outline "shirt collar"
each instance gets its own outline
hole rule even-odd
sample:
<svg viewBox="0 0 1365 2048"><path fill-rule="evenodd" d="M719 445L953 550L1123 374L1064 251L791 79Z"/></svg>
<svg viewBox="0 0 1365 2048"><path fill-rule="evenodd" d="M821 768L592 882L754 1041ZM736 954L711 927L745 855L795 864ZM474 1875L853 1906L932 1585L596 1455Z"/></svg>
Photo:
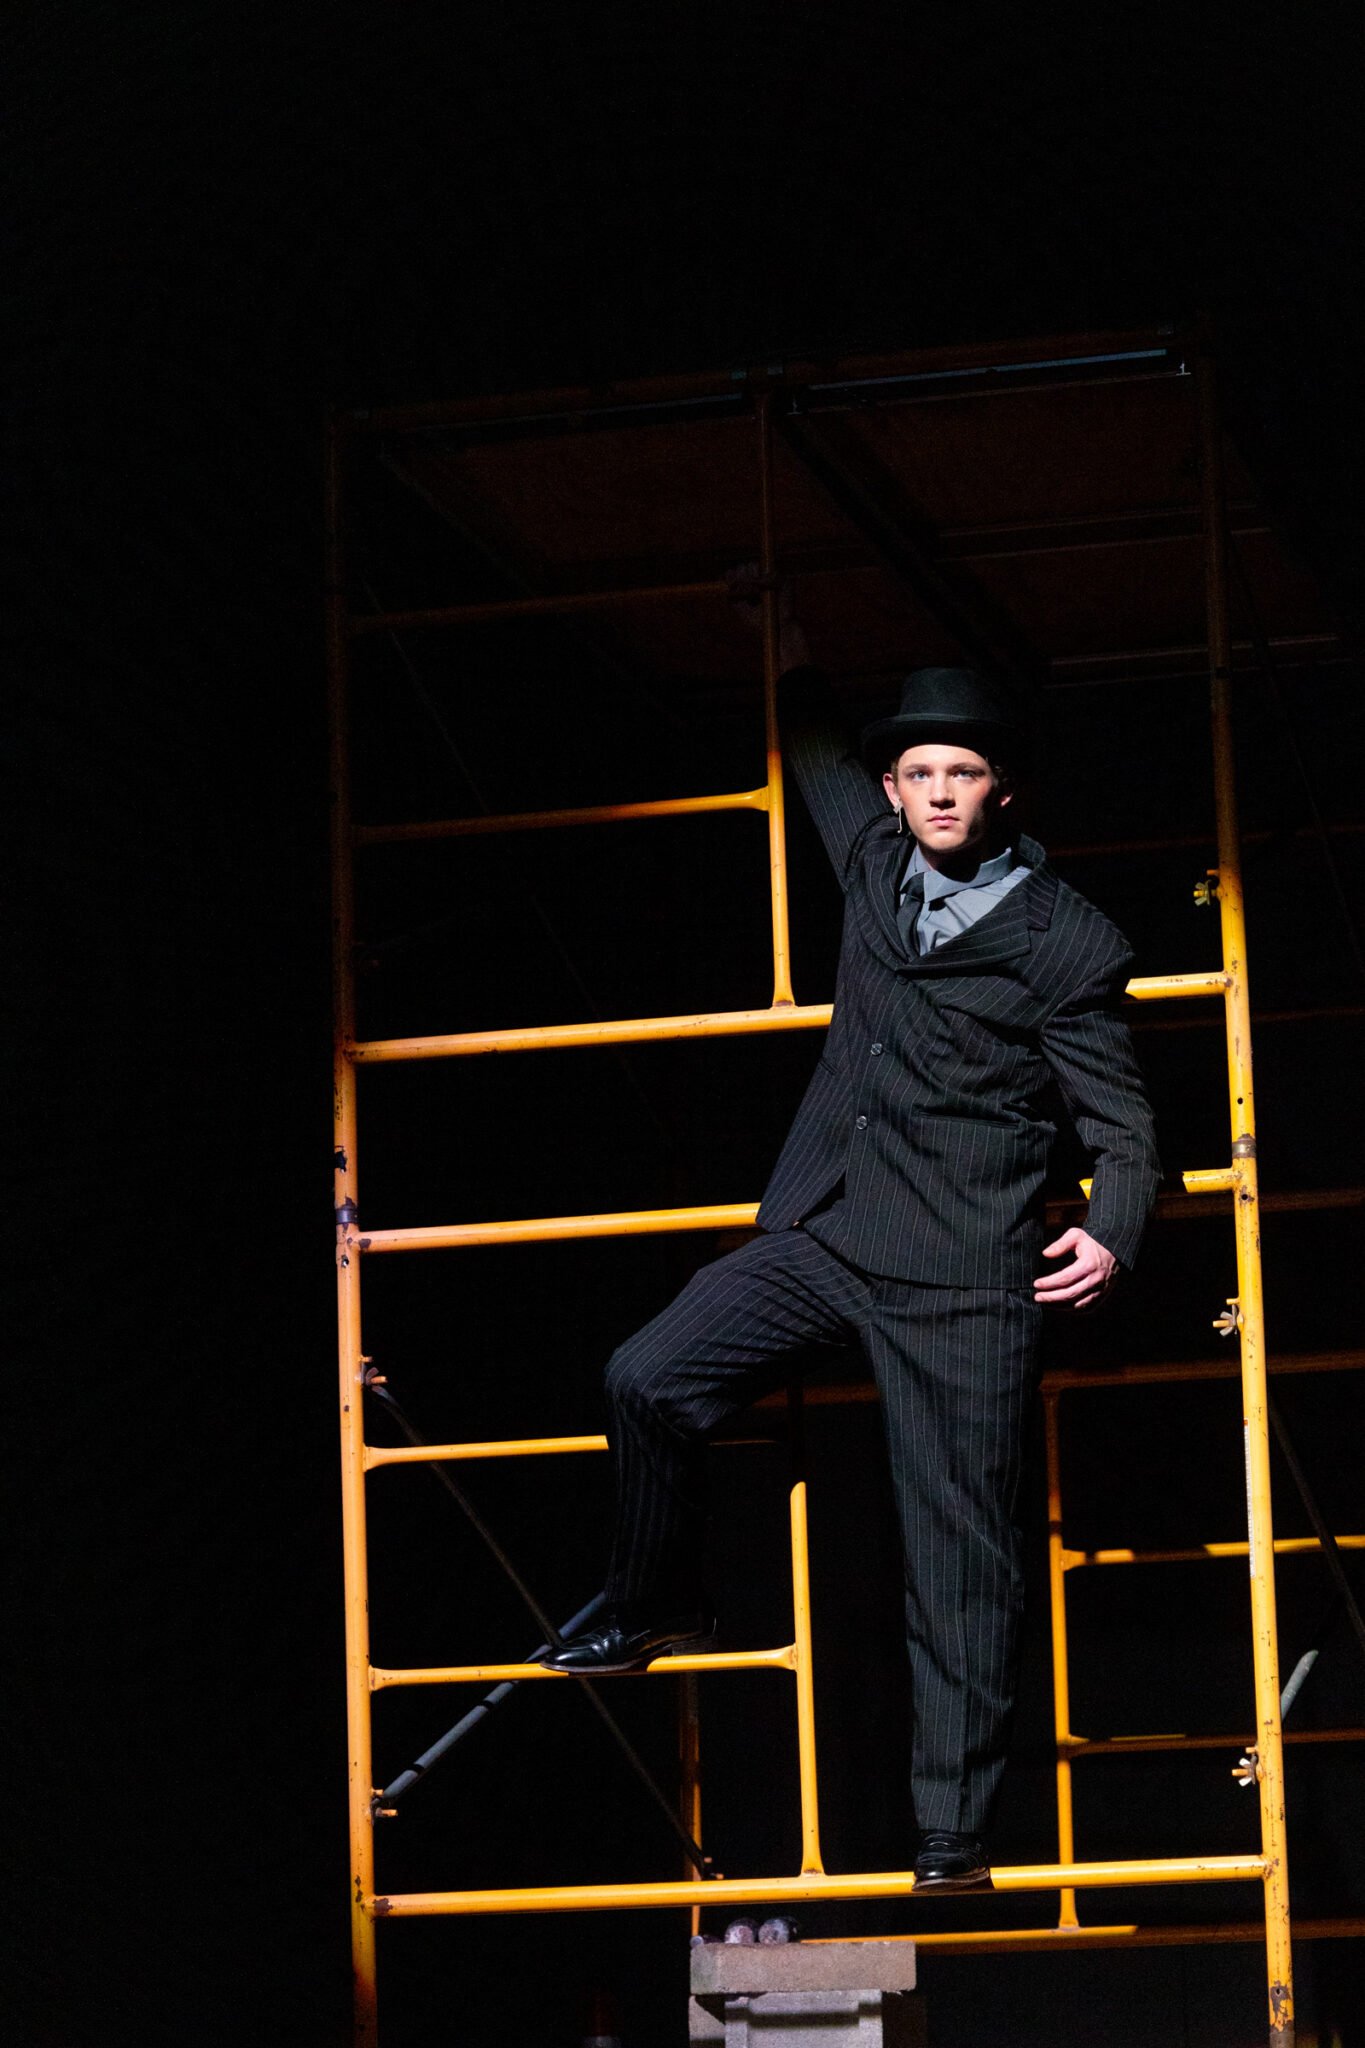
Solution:
<svg viewBox="0 0 1365 2048"><path fill-rule="evenodd" d="M967 890L980 888L1004 879L1017 864L1013 849L1007 846L997 855L982 863L970 879L957 879L940 870L930 868L924 860L921 847L916 840L906 870L906 879L917 873L924 874L924 900L926 909L949 896Z"/></svg>

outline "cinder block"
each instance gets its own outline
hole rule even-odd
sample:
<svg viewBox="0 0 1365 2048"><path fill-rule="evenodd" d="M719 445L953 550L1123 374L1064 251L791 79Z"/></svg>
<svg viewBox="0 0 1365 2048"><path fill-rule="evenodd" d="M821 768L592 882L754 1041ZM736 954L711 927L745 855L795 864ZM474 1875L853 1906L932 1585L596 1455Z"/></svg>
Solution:
<svg viewBox="0 0 1365 2048"><path fill-rule="evenodd" d="M907 1992L916 1987L916 1956L914 1942L820 1942L771 1945L739 1945L708 1943L691 1950L691 1989L695 1995L716 1994L751 1997L771 1993L821 1990Z"/></svg>
<svg viewBox="0 0 1365 2048"><path fill-rule="evenodd" d="M927 2037L923 2001L908 1993L874 1991L854 1992L826 1990L763 1994L752 1997L709 1994L691 1998L689 2043L728 2048L925 2048Z"/></svg>
<svg viewBox="0 0 1365 2048"><path fill-rule="evenodd" d="M916 1983L914 1944L907 1942L801 1942L769 1946L708 1943L691 1951L690 2042L734 2048L922 2048L926 2038L924 2004L910 1995Z"/></svg>

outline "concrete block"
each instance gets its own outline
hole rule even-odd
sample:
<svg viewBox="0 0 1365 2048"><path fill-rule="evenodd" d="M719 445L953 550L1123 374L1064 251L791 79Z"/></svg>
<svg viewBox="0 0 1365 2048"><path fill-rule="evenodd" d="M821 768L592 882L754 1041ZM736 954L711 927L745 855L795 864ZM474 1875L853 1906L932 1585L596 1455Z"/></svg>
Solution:
<svg viewBox="0 0 1365 2048"><path fill-rule="evenodd" d="M768 1945L748 1945L708 1943L690 1951L692 1993L755 1996L770 1993L825 1990L846 1991L909 1992L916 1986L916 1955L914 1942L825 1941Z"/></svg>
<svg viewBox="0 0 1365 2048"><path fill-rule="evenodd" d="M690 2042L728 2048L923 2048L926 2036L923 2003L910 1995L917 1980L913 1942L799 1942L774 1945L707 1944L691 1951Z"/></svg>
<svg viewBox="0 0 1365 2048"><path fill-rule="evenodd" d="M707 1994L690 2000L689 2042L698 2048L814 2048L924 2048L927 2040L924 2003L911 1994L879 1991L841 1992L827 1990L764 1994L753 1997Z"/></svg>

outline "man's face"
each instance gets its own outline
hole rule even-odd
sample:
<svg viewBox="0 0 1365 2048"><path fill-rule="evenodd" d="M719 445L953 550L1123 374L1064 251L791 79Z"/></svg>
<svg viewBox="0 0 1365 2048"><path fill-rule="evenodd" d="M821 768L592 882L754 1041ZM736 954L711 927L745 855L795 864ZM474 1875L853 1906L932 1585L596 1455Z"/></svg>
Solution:
<svg viewBox="0 0 1365 2048"><path fill-rule="evenodd" d="M883 775L889 801L902 804L907 823L931 866L979 859L988 855L996 816L1011 801L1011 792L1002 785L986 758L970 749L935 743L911 747L901 754L894 770Z"/></svg>

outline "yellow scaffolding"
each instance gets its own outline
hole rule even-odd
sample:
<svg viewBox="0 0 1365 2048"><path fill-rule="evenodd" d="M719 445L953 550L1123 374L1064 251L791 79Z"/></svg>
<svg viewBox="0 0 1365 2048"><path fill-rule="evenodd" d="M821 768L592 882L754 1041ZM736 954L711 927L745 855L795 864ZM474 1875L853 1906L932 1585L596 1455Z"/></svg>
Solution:
<svg viewBox="0 0 1365 2048"><path fill-rule="evenodd" d="M778 636L771 392L784 381L799 385L809 365L751 379L762 605L766 782L757 789L700 798L403 825L357 826L351 812L348 749L349 662L352 639L381 630L464 624L722 594L716 580L382 614L347 608L342 482L353 437L588 405L601 394L559 393L330 418L327 459L327 597L332 785L335 1193L356 2041L376 2039L376 1926L380 1918L663 1907L715 1905L904 1897L913 1887L909 1871L827 1874L820 1856L804 1481L790 1489L793 1639L774 1648L660 1658L649 1671L682 1677L683 1816L695 1834L699 1820L695 1679L699 1671L773 1669L794 1674L802 1848L799 1872L783 1876L390 1894L375 1890L371 1724L372 1694L390 1687L491 1681L564 1682L538 1665L487 1664L391 1669L373 1667L368 1645L365 1474L384 1465L599 1452L602 1436L556 1437L385 1449L365 1444L360 1399L365 1370L359 1282L365 1255L500 1243L748 1227L756 1209L747 1203L363 1231L358 1223L357 1070L387 1062L826 1026L830 1006L796 1004L789 964L782 762L777 727ZM1061 1911L1056 1927L913 1937L941 1952L1265 1938L1271 2048L1293 2044L1292 1977L1273 1561L1276 1551L1312 1546L1273 1539L1248 979L1229 697L1231 666L1221 451L1209 360L1201 351L1197 373L1217 847L1207 893L1220 910L1223 966L1214 972L1141 978L1128 991L1139 1002L1221 996L1226 1030L1230 1139L1228 1164L1184 1174L1190 1196L1230 1195L1236 1231L1237 1291L1225 1322L1240 1344L1249 1541L1161 1553L1068 1551L1063 1540L1057 1409L1062 1393L1081 1386L1220 1374L1221 1367L1157 1367L1134 1373L1052 1374L1045 1380L1059 1840L1057 1863L995 1869L997 1891L1060 1891ZM353 979L352 861L356 848L398 842L722 811L755 810L767 814L774 992L770 1008L380 1040L357 1039ZM1070 1728L1065 1578L1078 1568L1160 1558L1248 1557L1254 1654L1255 1725L1244 1766L1259 1792L1261 1844L1258 1854L1076 1862L1070 1774L1078 1756L1214 1744L1215 1738L1156 1737L1087 1742ZM1080 1926L1075 1904L1078 1889L1197 1883L1260 1882L1264 1921L1219 1927ZM715 393L715 380L693 378L630 387L635 397ZM986 349L955 352L952 363L986 371L999 356ZM1365 1921L1305 1924L1304 1933L1359 1933ZM1335 1730L1317 1739L1353 1739L1361 1730Z"/></svg>

